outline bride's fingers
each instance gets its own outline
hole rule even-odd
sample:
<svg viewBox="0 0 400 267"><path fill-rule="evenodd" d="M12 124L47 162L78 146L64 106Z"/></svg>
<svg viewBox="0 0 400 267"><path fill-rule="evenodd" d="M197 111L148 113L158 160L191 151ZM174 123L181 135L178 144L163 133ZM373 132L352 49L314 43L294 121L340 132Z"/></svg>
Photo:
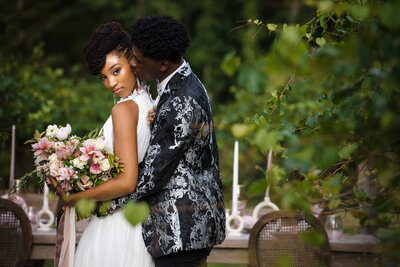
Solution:
<svg viewBox="0 0 400 267"><path fill-rule="evenodd" d="M58 184L55 178L50 176L49 178L48 176L48 178L50 182L50 183L53 187L54 188L56 189L58 185Z"/></svg>

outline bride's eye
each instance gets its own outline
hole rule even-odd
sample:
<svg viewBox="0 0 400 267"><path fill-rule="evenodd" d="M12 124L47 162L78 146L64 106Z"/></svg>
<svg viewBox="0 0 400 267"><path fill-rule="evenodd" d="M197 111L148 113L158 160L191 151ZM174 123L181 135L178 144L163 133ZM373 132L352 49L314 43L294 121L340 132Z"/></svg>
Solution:
<svg viewBox="0 0 400 267"><path fill-rule="evenodd" d="M114 70L112 74L115 75L116 75L120 72L120 68L118 68Z"/></svg>
<svg viewBox="0 0 400 267"><path fill-rule="evenodd" d="M106 79L106 76L99 76L100 80L103 81Z"/></svg>

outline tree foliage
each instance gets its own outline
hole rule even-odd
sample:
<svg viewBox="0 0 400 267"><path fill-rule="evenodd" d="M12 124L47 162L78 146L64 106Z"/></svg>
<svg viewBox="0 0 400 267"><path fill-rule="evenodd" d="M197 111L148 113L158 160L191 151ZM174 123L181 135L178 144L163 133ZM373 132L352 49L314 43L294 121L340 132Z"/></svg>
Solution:
<svg viewBox="0 0 400 267"><path fill-rule="evenodd" d="M399 200L400 122L400 82L398 74L400 70L400 52L398 45L400 41L400 19L394 10L400 10L400 4L395 1L306 1L318 9L314 18L302 25L273 24L251 19L245 23L261 26L275 41L267 53L260 55L245 66L241 62L247 60L235 55L228 55L222 66L226 74L237 79L231 89L235 94L237 101L230 110L240 109L240 119L231 129L233 134L255 147L265 156L271 148L275 155L274 167L268 175L268 181L276 190L274 197L285 208L309 210L312 204L321 203L329 210L351 210L363 226L392 227L398 225ZM388 256L383 263L398 262L398 258ZM398 246L399 238L390 241Z"/></svg>
<svg viewBox="0 0 400 267"><path fill-rule="evenodd" d="M9 173L10 131L13 124L17 124L17 173L17 177L29 170L29 148L23 148L24 141L30 138L35 128L41 128L49 123L71 123L74 132L82 134L92 127L99 127L109 112L112 101L95 78L91 77L84 62L82 49L92 33L100 24L112 21L118 21L128 30L130 25L139 17L157 14L164 15L171 15L180 20L187 26L191 37L191 45L185 56L194 71L206 86L211 99L215 116L225 111L225 104L233 101L233 95L229 90L230 77L224 75L220 68L221 59L228 53L236 51L248 57L254 58L258 50L267 49L259 44L271 42L257 36L253 37L257 27L252 27L240 32L228 32L244 17L254 17L272 18L276 21L284 21L291 9L290 1L273 1L249 0L244 2L239 0L204 1L196 2L185 0L120 1L74 0L66 2L61 0L48 1L44 0L0 0L2 8L0 12L0 40L0 58L2 65L0 69L2 94L0 140L1 153L0 188L6 185ZM221 163L229 168L224 173L224 183L231 184L231 158ZM217 133L222 149L227 149L231 152L229 146L223 146L226 136L227 132Z"/></svg>

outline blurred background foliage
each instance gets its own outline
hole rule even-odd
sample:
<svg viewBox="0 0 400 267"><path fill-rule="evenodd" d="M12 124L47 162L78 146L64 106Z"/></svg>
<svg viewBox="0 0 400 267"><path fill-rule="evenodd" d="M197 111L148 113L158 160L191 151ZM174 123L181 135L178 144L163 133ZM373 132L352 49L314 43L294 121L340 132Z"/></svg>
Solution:
<svg viewBox="0 0 400 267"><path fill-rule="evenodd" d="M304 22L313 16L315 8L301 5L299 1L264 1L256 0L242 1L236 0L206 1L173 1L157 0L147 1L141 0L129 2L123 1L98 1L88 0L62 1L0 0L2 8L0 12L0 59L1 63L0 72L1 108L0 145L0 188L6 188L8 184L10 157L10 139L11 127L14 123L17 128L17 146L16 177L20 177L32 168L29 147L24 145L24 141L30 139L35 129L42 131L49 124L72 124L73 134L82 135L96 127L100 127L106 119L113 104L113 98L104 88L97 78L90 75L84 61L82 49L92 33L100 24L112 21L119 21L128 31L131 24L139 17L156 14L171 15L180 20L187 26L191 36L191 46L187 51L185 57L207 88L212 101L221 153L221 161L224 183L227 189L231 186L233 152L233 143L234 139L226 122L243 122L238 112L231 111L230 104L236 101L235 96L230 87L235 78L225 74L221 67L222 59L230 55L243 56L242 68L248 71L241 76L242 83L260 76L252 73L253 63L260 53L266 53L271 42L265 31L256 35L257 27L250 26L239 31L229 32L247 18L264 18L277 23L300 21ZM251 183L264 175L254 169L254 164L244 164L241 169L244 179ZM242 144L243 154L249 154L260 162L265 160L245 144ZM226 190L229 200L231 190ZM220 113L224 119L218 119Z"/></svg>
<svg viewBox="0 0 400 267"><path fill-rule="evenodd" d="M372 233L383 239L388 252L383 259L384 266L400 262L398 222L400 195L399 189L400 75L400 30L399 1L381 0L304 0L269 1L253 0L187 1L141 0L129 2L97 0L54 1L0 0L2 8L0 12L0 46L1 136L0 184L6 188L9 172L10 131L12 123L17 125L17 178L32 167L29 147L22 145L36 129L43 130L47 124L72 124L74 134L82 134L96 127L100 127L107 117L113 101L96 77L89 76L82 55L82 47L97 26L110 21L119 21L127 30L137 17L156 14L169 14L182 21L188 28L191 35L191 45L185 56L209 92L212 102L221 161L221 167L227 207L231 196L233 145L235 139L240 140L240 183L246 186L249 206L253 206L263 199L267 184L271 184L271 199L283 209L299 209L311 211L314 204L320 204L326 213L344 211L359 220L363 231ZM274 153L273 169L266 173L266 157L271 148Z"/></svg>

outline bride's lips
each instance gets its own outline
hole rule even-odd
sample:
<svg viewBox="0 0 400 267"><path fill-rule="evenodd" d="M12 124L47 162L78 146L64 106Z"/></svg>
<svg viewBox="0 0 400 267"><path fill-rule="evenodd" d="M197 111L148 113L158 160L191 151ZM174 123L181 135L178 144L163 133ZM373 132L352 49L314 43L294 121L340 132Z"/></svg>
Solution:
<svg viewBox="0 0 400 267"><path fill-rule="evenodd" d="M122 87L117 89L116 89L112 92L115 94L117 94L121 92L122 91Z"/></svg>

